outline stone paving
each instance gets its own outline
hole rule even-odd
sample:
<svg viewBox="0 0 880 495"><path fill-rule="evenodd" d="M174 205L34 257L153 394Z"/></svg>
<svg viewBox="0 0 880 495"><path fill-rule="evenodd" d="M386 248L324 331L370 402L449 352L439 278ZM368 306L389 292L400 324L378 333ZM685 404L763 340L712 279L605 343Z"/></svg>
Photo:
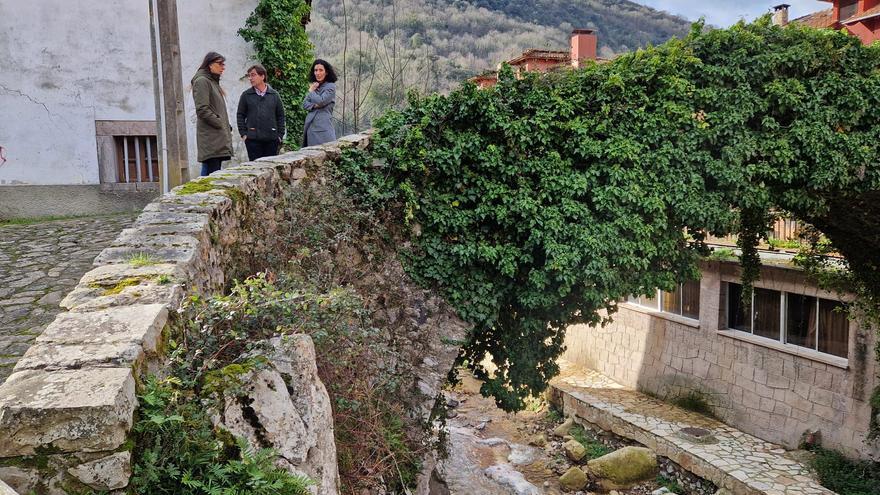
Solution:
<svg viewBox="0 0 880 495"><path fill-rule="evenodd" d="M563 361L561 365L562 372L551 384L554 401L562 404L565 414L636 441L675 461L685 469L735 494L803 495L834 494L816 482L808 468L798 460L798 456L777 445L769 443L705 416L684 410L632 390L628 390L597 372ZM702 428L710 431L714 439L697 440L679 432L686 427Z"/></svg>
<svg viewBox="0 0 880 495"><path fill-rule="evenodd" d="M59 303L87 271L91 269L94 258L126 227L132 223L136 213L43 222L27 225L0 225L0 385L10 375L15 364L36 338L61 310Z"/></svg>

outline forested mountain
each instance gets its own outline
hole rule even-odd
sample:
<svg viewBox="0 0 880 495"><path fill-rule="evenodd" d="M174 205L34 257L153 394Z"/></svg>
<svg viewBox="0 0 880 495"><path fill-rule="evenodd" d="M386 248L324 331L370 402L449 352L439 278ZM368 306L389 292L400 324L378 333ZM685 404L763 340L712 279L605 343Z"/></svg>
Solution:
<svg viewBox="0 0 880 495"><path fill-rule="evenodd" d="M385 109L402 103L408 90L415 89L421 92L448 91L469 77L489 69L529 48L568 50L570 30L577 28L597 29L599 39L599 55L606 58L650 44L659 44L674 36L683 36L689 28L689 21L625 0L312 0L311 22L307 28L317 56L325 59L335 66L340 77L336 110L341 130L346 132L369 125L371 118Z"/></svg>

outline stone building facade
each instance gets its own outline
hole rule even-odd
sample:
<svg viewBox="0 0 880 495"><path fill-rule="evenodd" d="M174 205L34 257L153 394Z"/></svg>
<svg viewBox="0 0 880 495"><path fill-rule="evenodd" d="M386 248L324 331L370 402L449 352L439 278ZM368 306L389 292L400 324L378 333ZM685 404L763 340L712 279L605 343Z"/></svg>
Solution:
<svg viewBox="0 0 880 495"><path fill-rule="evenodd" d="M685 291L661 294L657 302L643 298L621 303L612 323L603 328L580 325L568 328L564 359L598 370L623 385L668 399L697 393L708 401L721 420L758 437L795 449L805 433L819 431L823 445L856 457L878 459L880 448L867 438L871 416L870 395L878 383L874 333L832 310L840 296L818 289L803 273L788 266L763 266L755 297L762 297L766 302L753 304L757 311L736 311L740 268L735 262L705 261L697 294L682 295L683 304L667 304L667 299ZM798 331L799 326L810 328L809 337ZM831 339L824 327L837 328ZM747 326L737 314L746 314Z"/></svg>

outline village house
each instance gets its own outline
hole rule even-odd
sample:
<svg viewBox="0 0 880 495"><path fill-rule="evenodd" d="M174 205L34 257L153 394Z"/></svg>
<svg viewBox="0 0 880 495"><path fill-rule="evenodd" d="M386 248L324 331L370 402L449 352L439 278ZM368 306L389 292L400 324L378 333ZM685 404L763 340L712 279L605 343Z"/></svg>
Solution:
<svg viewBox="0 0 880 495"><path fill-rule="evenodd" d="M244 70L255 62L253 49L237 33L259 1L155 0L123 0L110 3L94 1L36 0L26 5L10 0L0 0L0 51L4 69L0 74L0 106L3 110L0 139L0 218L91 213L136 209L162 189L160 178L168 177L173 185L199 174L195 148L195 115L189 82L207 52L216 50L228 59L222 84L226 92L230 122L234 122L237 96L249 86ZM234 139L236 153L243 156L243 145Z"/></svg>
<svg viewBox="0 0 880 495"><path fill-rule="evenodd" d="M832 4L832 7L790 21L813 27L839 30L844 29L852 35L857 37L866 45L880 39L880 0L821 0ZM785 26L788 22L788 4L782 4L774 7L774 23Z"/></svg>
<svg viewBox="0 0 880 495"><path fill-rule="evenodd" d="M570 49L566 51L560 51L537 49L528 49L520 55L505 62L517 73L522 71L531 72L548 72L567 67L577 68L585 61L602 61L597 55L597 36L595 31L591 29L576 29L571 32L570 43ZM469 80L481 88L491 87L498 82L498 70L483 73Z"/></svg>

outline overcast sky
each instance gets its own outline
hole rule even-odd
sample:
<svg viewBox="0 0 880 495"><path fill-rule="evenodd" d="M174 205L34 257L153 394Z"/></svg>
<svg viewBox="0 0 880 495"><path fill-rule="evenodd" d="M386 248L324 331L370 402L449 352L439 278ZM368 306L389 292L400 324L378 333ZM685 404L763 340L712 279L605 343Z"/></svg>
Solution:
<svg viewBox="0 0 880 495"><path fill-rule="evenodd" d="M741 17L749 21L767 12L775 5L786 3L792 5L789 12L790 20L819 10L828 9L832 3L813 0L633 0L639 3L678 15L690 20L694 21L703 15L708 23L720 27L727 27L737 22Z"/></svg>

